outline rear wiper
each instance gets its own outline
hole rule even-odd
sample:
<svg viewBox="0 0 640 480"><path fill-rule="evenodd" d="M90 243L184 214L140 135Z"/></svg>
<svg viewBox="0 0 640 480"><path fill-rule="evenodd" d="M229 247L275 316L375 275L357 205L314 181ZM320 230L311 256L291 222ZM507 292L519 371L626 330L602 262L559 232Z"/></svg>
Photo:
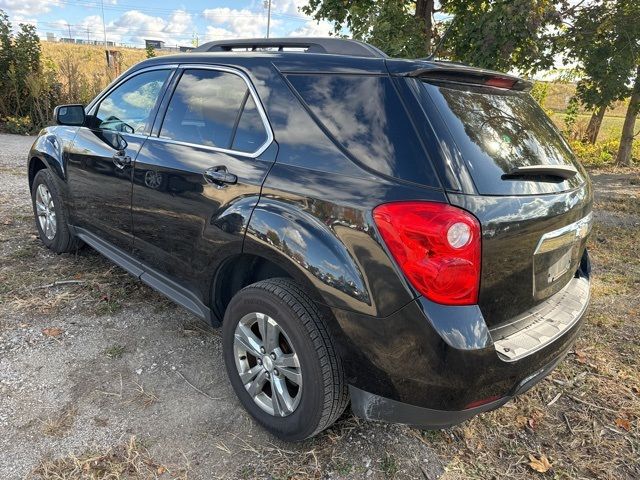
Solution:
<svg viewBox="0 0 640 480"><path fill-rule="evenodd" d="M564 180L570 179L578 173L575 167L568 165L532 165L528 166L522 166L514 168L504 175L503 178L526 177L553 177Z"/></svg>

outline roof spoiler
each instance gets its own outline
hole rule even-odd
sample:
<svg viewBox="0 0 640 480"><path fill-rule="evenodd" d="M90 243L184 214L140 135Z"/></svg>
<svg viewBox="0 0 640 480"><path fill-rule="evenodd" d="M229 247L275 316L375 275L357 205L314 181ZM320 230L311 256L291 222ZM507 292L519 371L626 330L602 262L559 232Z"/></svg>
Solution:
<svg viewBox="0 0 640 480"><path fill-rule="evenodd" d="M420 78L426 80L448 82L462 84L483 86L500 88L512 90L525 91L531 90L533 83L518 77L488 70L480 69L460 64L447 62L423 62L415 62L412 67L403 71L398 70L390 73L402 76Z"/></svg>

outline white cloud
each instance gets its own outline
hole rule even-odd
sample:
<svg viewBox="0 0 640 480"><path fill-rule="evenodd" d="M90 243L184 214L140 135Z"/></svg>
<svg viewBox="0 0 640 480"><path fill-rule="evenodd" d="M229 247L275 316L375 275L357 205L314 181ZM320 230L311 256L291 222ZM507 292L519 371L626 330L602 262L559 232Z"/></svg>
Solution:
<svg viewBox="0 0 640 480"><path fill-rule="evenodd" d="M267 20L267 15L266 11L254 11L246 9L234 9L226 7L221 8L205 9L203 12L203 17L214 25L207 26L207 36L209 40L217 39L221 36L236 38L257 38L266 36ZM282 20L271 18L271 28L276 29L282 24Z"/></svg>
<svg viewBox="0 0 640 480"><path fill-rule="evenodd" d="M185 10L175 10L166 18L149 15L136 10L129 10L114 20L108 22L106 26L107 34L107 40L119 43L142 45L145 39L163 40L168 46L183 45L189 45L191 41L191 35L194 28L192 15ZM102 24L102 18L99 14L85 17L82 21L68 26L66 21L61 19L48 24L44 31L51 30L56 31L56 37L68 37L70 28L72 38L102 40L104 36Z"/></svg>
<svg viewBox="0 0 640 480"><path fill-rule="evenodd" d="M7 13L15 15L36 15L49 12L52 7L59 7L60 3L59 0L0 0L0 9L5 10Z"/></svg>
<svg viewBox="0 0 640 480"><path fill-rule="evenodd" d="M288 33L288 36L303 37L327 37L333 30L331 23L324 21L319 22L319 23L314 20L310 20L302 26Z"/></svg>

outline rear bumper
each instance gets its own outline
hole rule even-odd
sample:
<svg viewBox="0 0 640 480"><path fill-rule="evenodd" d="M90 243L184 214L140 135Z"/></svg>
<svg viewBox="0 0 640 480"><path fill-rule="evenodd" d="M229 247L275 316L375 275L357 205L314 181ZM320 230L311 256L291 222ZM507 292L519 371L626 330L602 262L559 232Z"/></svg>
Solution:
<svg viewBox="0 0 640 480"><path fill-rule="evenodd" d="M447 428L465 421L479 414L499 408L514 397L525 392L547 376L565 356L566 352L546 366L527 377L520 382L506 395L476 407L459 410L441 410L417 406L369 393L352 386L349 387L352 410L355 415L367 420L375 420L412 425L424 428L435 429Z"/></svg>
<svg viewBox="0 0 640 480"><path fill-rule="evenodd" d="M433 428L444 428L461 422L479 413L497 408L515 396L524 392L548 375L573 347L582 325L589 298L589 276L586 268L575 281L580 302L560 302L560 310L550 308L551 316L539 314L544 310L535 310L542 329L548 331L547 322L561 326L554 335L511 358L498 348L522 333L537 333L532 330L520 329L506 334L507 330L489 331L478 307L442 307L419 298L387 318L376 318L334 309L333 313L341 328L339 345L350 388L352 407L355 414L364 418L411 424ZM571 305L572 318L555 321L553 316L559 311L566 313L565 305Z"/></svg>

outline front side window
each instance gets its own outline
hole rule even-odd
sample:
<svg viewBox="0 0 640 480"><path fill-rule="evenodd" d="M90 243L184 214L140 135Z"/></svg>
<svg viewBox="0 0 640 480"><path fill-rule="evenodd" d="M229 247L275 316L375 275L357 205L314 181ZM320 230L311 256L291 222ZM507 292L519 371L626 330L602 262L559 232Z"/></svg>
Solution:
<svg viewBox="0 0 640 480"><path fill-rule="evenodd" d="M170 73L170 70L152 70L137 75L121 84L107 95L101 102L95 114L97 128L127 133L145 133L150 126L151 121L150 117L162 88Z"/></svg>
<svg viewBox="0 0 640 480"><path fill-rule="evenodd" d="M159 135L163 138L194 144L254 153L265 141L267 137L266 130L247 85L241 77L232 73L210 70L192 69L184 72L171 98Z"/></svg>

